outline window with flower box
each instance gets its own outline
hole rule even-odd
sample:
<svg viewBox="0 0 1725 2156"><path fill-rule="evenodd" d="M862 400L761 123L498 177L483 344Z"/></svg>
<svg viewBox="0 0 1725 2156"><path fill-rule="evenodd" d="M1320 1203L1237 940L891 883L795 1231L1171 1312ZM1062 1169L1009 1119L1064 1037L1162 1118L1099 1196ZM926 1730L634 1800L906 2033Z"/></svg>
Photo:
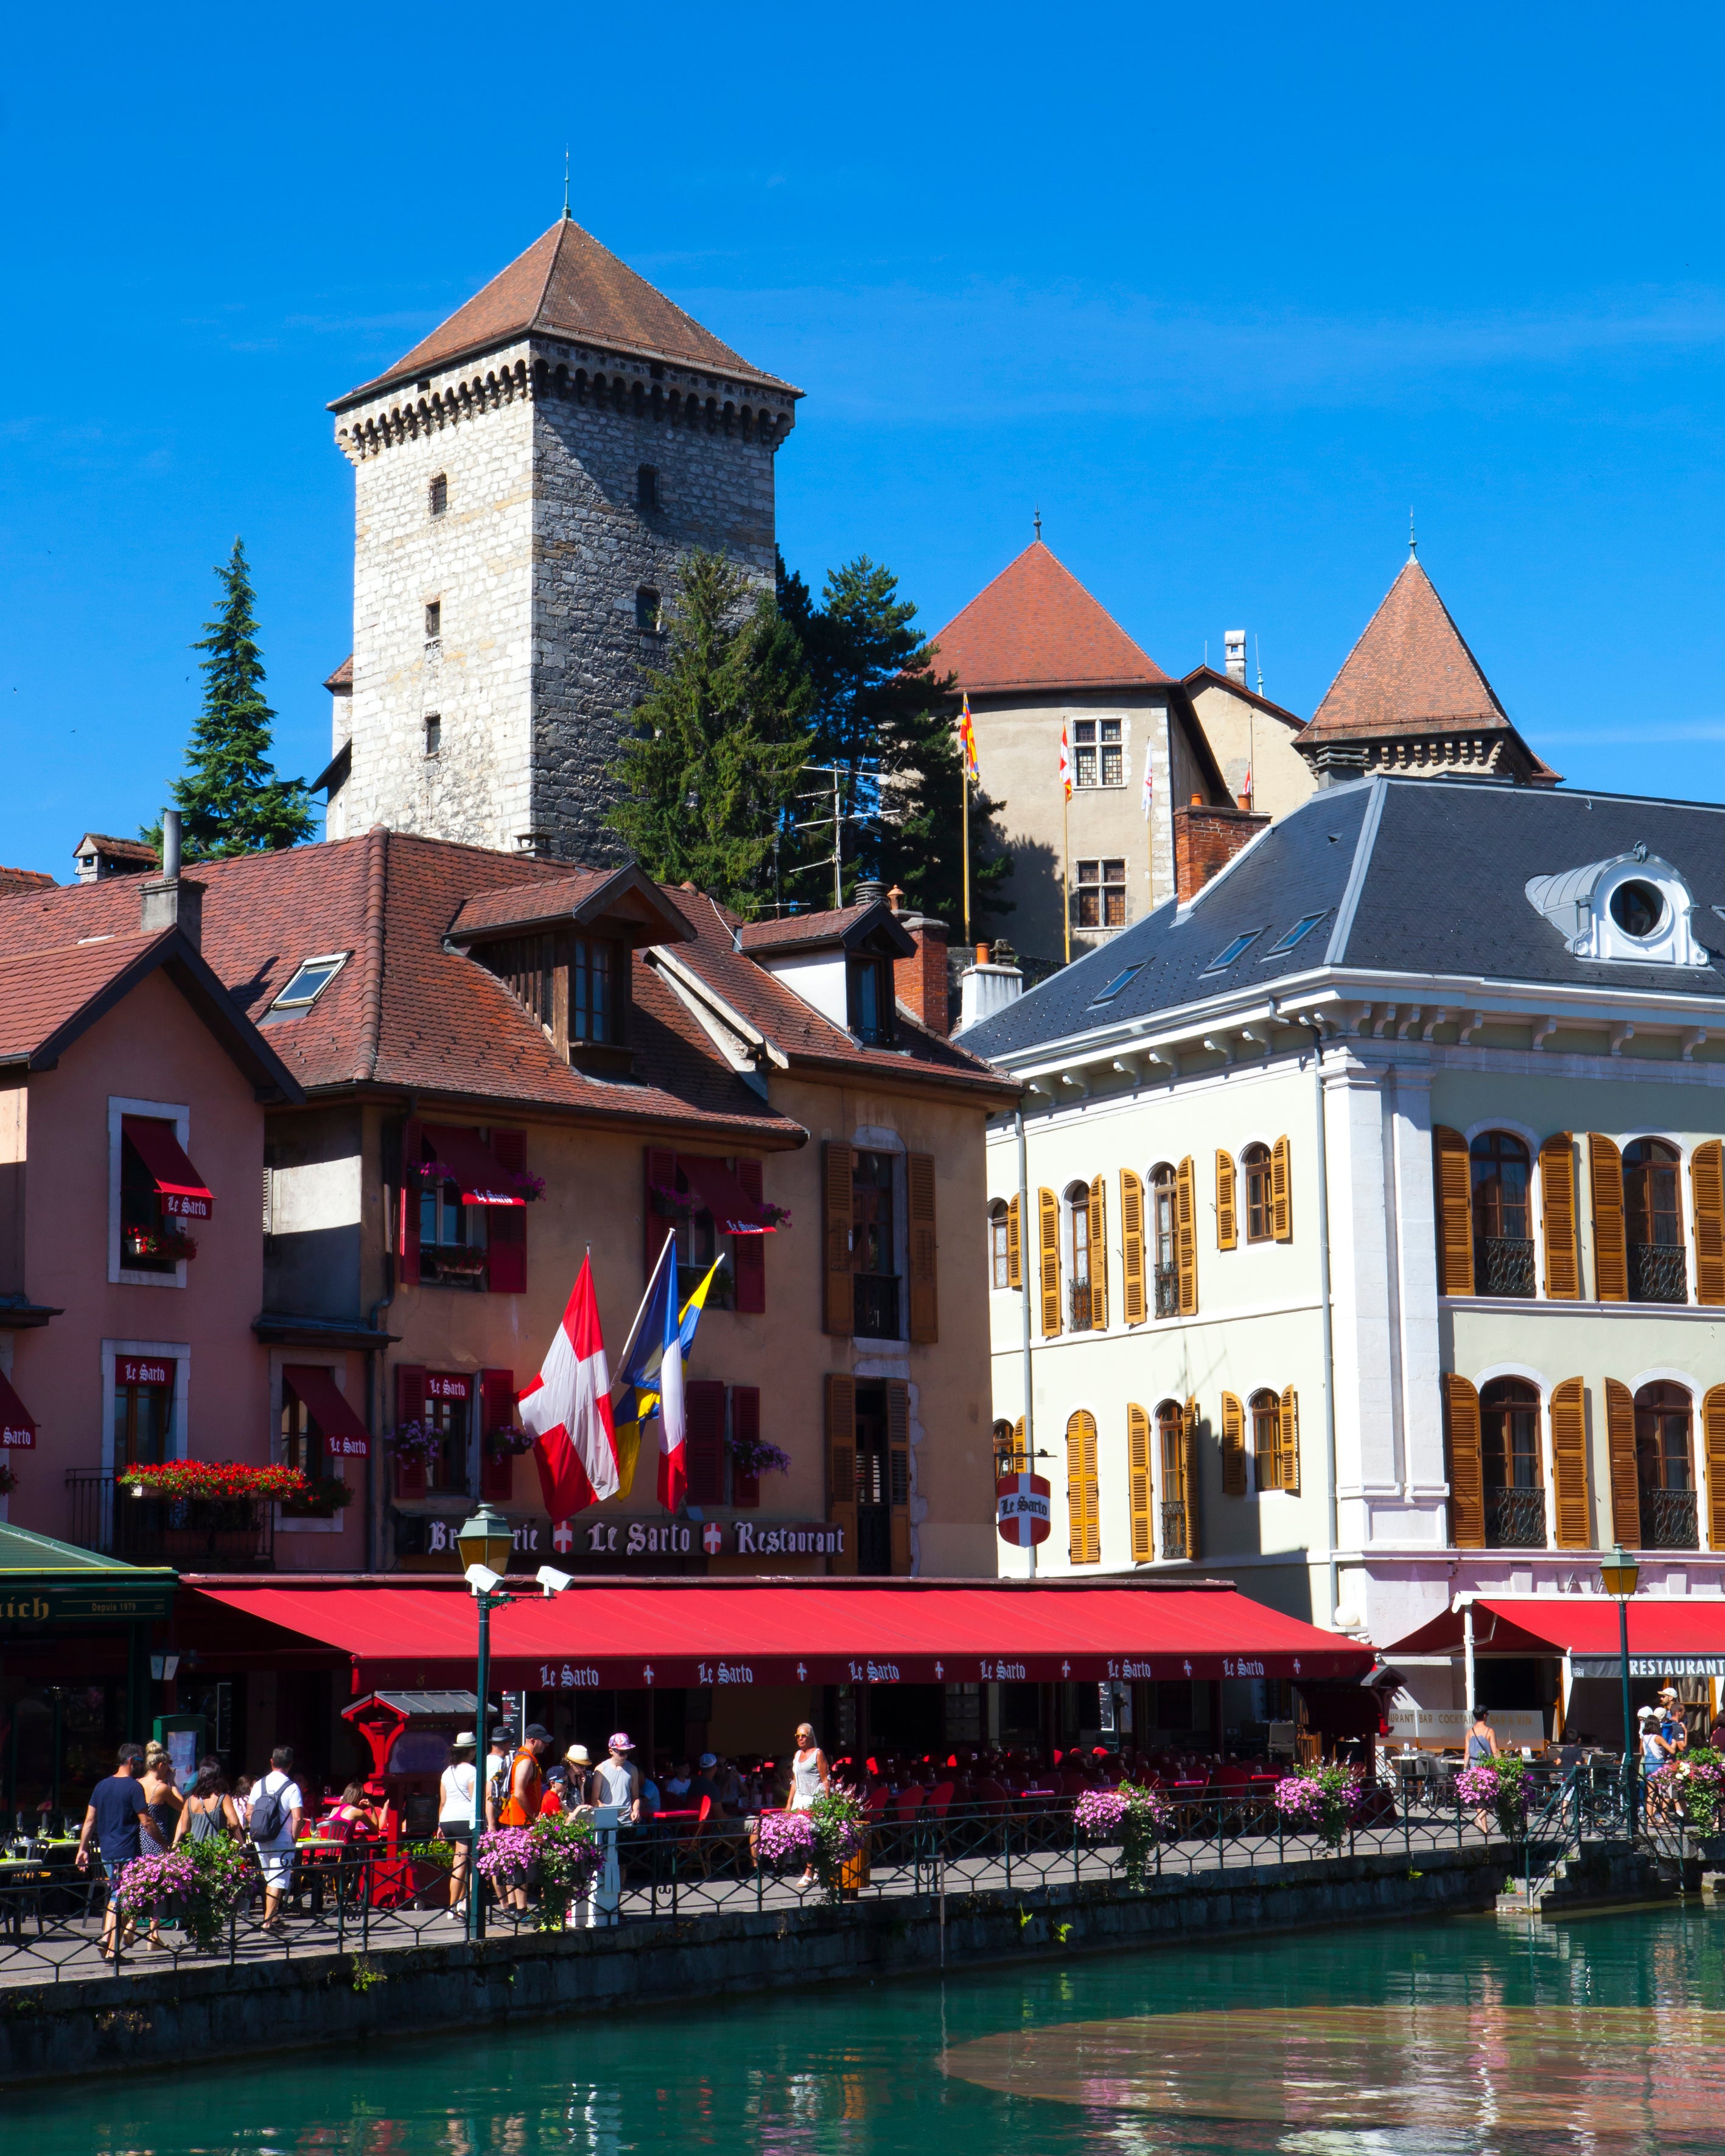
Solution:
<svg viewBox="0 0 1725 2156"><path fill-rule="evenodd" d="M173 1456L172 1414L176 1366L172 1361L151 1358L117 1357L115 1363L113 1455L115 1467L162 1465Z"/></svg>

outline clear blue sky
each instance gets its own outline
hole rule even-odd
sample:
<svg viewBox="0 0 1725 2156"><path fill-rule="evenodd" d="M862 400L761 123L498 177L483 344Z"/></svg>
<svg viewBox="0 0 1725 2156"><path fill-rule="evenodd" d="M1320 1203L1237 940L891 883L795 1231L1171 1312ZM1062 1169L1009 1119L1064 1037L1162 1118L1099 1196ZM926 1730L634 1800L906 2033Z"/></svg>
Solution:
<svg viewBox="0 0 1725 2156"><path fill-rule="evenodd" d="M557 213L567 141L578 219L748 357L809 392L778 466L781 543L808 577L859 551L890 563L935 629L1026 542L1039 501L1053 548L1165 668L1183 671L1241 624L1260 639L1268 691L1307 715L1399 566L1412 504L1426 565L1517 724L1571 781L1702 798L1725 795L1720 372L1725 336L1717 11L1619 9L904 7L729 14L680 6L502 15L429 3L401 17L326 8L35 11L14 23L3 100L10 359L1 423L4 752L0 860L66 875L78 835L151 821L179 763L198 694L192 641L236 531L253 555L282 771L312 776L328 754L325 675L350 649L351 482L322 406L404 351L530 242Z"/></svg>

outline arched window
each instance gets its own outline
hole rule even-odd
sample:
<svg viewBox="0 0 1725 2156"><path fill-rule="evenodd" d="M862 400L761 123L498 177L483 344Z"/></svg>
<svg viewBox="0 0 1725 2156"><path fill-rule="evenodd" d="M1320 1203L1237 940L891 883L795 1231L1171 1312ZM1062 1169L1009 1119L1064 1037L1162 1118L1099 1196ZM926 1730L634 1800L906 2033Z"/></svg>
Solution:
<svg viewBox="0 0 1725 2156"><path fill-rule="evenodd" d="M1488 1547L1545 1548L1548 1543L1541 1462L1540 1399L1537 1388L1524 1380L1500 1378L1482 1389L1480 1394L1481 1451Z"/></svg>
<svg viewBox="0 0 1725 2156"><path fill-rule="evenodd" d="M1153 1277L1153 1315L1159 1319L1176 1316L1178 1308L1177 1274L1175 1168L1166 1161L1153 1168L1149 1179L1149 1219Z"/></svg>
<svg viewBox="0 0 1725 2156"><path fill-rule="evenodd" d="M991 1286L997 1290L1011 1286L1009 1229L1010 1225L1010 1208L1006 1201L997 1199L990 1203L988 1209L988 1234Z"/></svg>
<svg viewBox="0 0 1725 2156"><path fill-rule="evenodd" d="M1017 1425L1007 1419L998 1419L993 1424L993 1435L995 1473L999 1476L1025 1471L1028 1466L1023 1435L1022 1418Z"/></svg>
<svg viewBox="0 0 1725 2156"><path fill-rule="evenodd" d="M1469 1148L1476 1293L1531 1298L1535 1291L1534 1253L1531 1231L1531 1162L1528 1147L1521 1138L1503 1131L1486 1131L1475 1137Z"/></svg>
<svg viewBox="0 0 1725 2156"><path fill-rule="evenodd" d="M1168 1558L1192 1557L1197 1553L1196 1518L1193 1494L1189 1486L1189 1466L1183 1409L1178 1400L1164 1399L1155 1411L1162 1496L1161 1512L1163 1555Z"/></svg>
<svg viewBox="0 0 1725 2156"><path fill-rule="evenodd" d="M1630 1301L1683 1304L1688 1298L1678 1149L1664 1140L1645 1137L1625 1148L1623 1163Z"/></svg>
<svg viewBox="0 0 1725 2156"><path fill-rule="evenodd" d="M1245 1180L1246 1240L1250 1243L1271 1240L1273 1235L1271 1172L1272 1166L1270 1149L1260 1142L1247 1147L1241 1156L1241 1167Z"/></svg>
<svg viewBox="0 0 1725 2156"><path fill-rule="evenodd" d="M1278 1394L1265 1388L1252 1394L1248 1403L1251 1424L1256 1486L1260 1493L1279 1490L1282 1486L1281 1466L1281 1404Z"/></svg>
<svg viewBox="0 0 1725 2156"><path fill-rule="evenodd" d="M1101 1297L1092 1292L1093 1281L1103 1261L1103 1252L1092 1250L1093 1192L1090 1184L1076 1180L1063 1191L1070 1322L1073 1331L1087 1331L1101 1322L1097 1307Z"/></svg>
<svg viewBox="0 0 1725 2156"><path fill-rule="evenodd" d="M1075 1564L1100 1562L1100 1543L1096 1426L1093 1415L1081 1409L1070 1416L1066 1428L1070 1561Z"/></svg>
<svg viewBox="0 0 1725 2156"><path fill-rule="evenodd" d="M1692 1449L1692 1400L1688 1390L1676 1383L1661 1382L1644 1386L1635 1396L1635 1454L1643 1546L1656 1548L1695 1548L1698 1547L1697 1497Z"/></svg>

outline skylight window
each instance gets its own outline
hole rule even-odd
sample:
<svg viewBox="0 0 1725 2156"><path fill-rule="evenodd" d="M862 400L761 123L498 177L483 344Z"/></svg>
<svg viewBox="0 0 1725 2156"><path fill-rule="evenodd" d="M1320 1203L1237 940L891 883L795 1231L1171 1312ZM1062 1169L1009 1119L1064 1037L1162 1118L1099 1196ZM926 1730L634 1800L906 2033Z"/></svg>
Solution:
<svg viewBox="0 0 1725 2156"><path fill-rule="evenodd" d="M1111 1001L1143 970L1145 962L1139 962L1117 973L1092 1000L1091 1008Z"/></svg>
<svg viewBox="0 0 1725 2156"><path fill-rule="evenodd" d="M1242 932L1233 939L1204 970L1207 974L1224 969L1233 964L1250 946L1263 932L1261 927Z"/></svg>
<svg viewBox="0 0 1725 2156"><path fill-rule="evenodd" d="M273 1011L289 1013L307 1009L314 1003L345 963L347 954L343 952L313 957L304 962L270 1007Z"/></svg>
<svg viewBox="0 0 1725 2156"><path fill-rule="evenodd" d="M1302 916L1262 956L1266 959L1291 952L1316 926L1327 918L1327 911L1319 911Z"/></svg>

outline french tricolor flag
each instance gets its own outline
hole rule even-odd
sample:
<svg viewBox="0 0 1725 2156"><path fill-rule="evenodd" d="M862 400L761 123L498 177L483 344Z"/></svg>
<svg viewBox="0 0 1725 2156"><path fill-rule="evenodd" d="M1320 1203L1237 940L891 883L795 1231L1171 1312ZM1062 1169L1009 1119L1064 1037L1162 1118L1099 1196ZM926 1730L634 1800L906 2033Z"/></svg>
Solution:
<svg viewBox="0 0 1725 2156"><path fill-rule="evenodd" d="M521 1424L534 1437L534 1453L548 1515L557 1523L617 1492L619 1482L618 1454L609 1396L611 1383L588 1258L584 1259L561 1322L536 1382L518 1396Z"/></svg>

